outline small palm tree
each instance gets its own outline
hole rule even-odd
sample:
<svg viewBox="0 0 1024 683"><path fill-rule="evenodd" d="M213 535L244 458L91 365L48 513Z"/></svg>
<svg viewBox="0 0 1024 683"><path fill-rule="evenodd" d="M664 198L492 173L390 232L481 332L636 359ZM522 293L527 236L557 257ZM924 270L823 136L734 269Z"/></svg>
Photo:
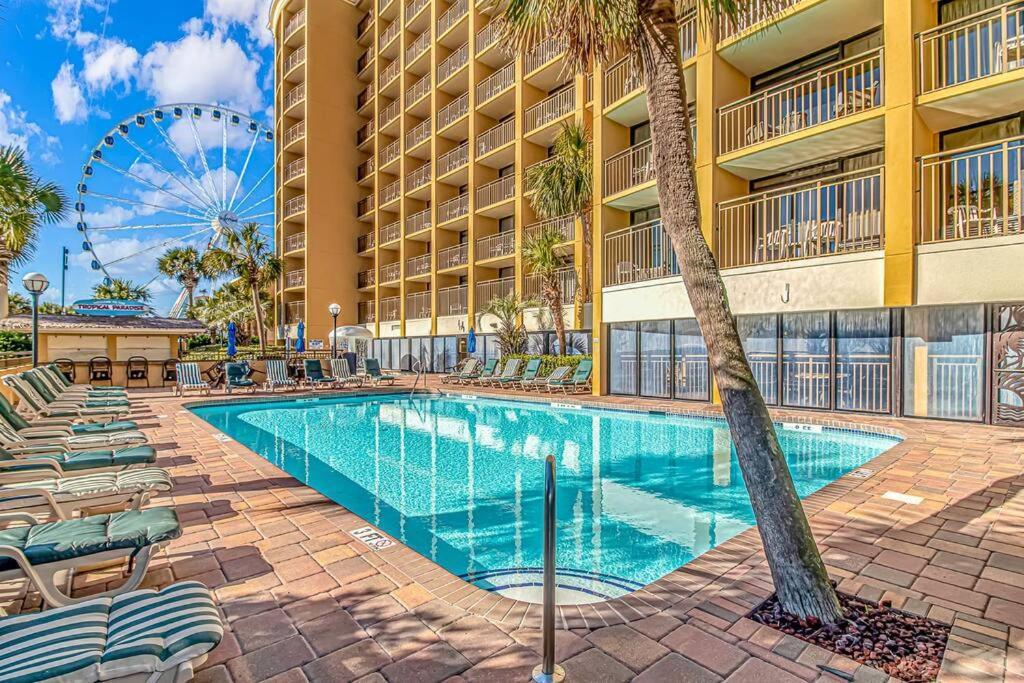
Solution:
<svg viewBox="0 0 1024 683"><path fill-rule="evenodd" d="M748 363L714 256L702 233L686 86L682 66L679 18L684 10L696 5L702 30L708 31L721 22L735 22L754 8L751 0L502 0L497 6L504 41L521 54L551 36L564 42L569 67L578 72L622 54L629 57L643 77L650 120L653 159L663 226L670 239L681 267L683 280L708 349L708 355L782 609L801 618L813 617L829 625L840 620L843 613L817 548L768 411ZM763 12L782 8L781 0L756 0Z"/></svg>
<svg viewBox="0 0 1024 683"><path fill-rule="evenodd" d="M558 254L557 246L563 242L563 235L554 227L543 228L539 233L525 237L521 256L524 263L541 281L541 299L550 312L555 329L560 354L566 354L566 338L564 317L562 284L559 278L565 267L564 259Z"/></svg>
<svg viewBox="0 0 1024 683"><path fill-rule="evenodd" d="M263 292L276 282L282 271L282 261L275 256L267 238L260 230L260 226L255 223L247 223L239 229L226 229L223 234L223 246L214 248L206 252L203 258L206 271L213 277L230 274L242 281L248 288L255 315L256 330L261 351L265 351L266 346L265 313L261 301Z"/></svg>
<svg viewBox="0 0 1024 683"><path fill-rule="evenodd" d="M8 311L10 315L28 314L31 310L31 305L28 298L16 292L8 293L7 299Z"/></svg>
<svg viewBox="0 0 1024 683"><path fill-rule="evenodd" d="M111 299L130 300L144 302L150 301L151 295L146 286L137 284L130 280L115 278L108 283L104 282L93 286L93 292L94 296L99 299Z"/></svg>
<svg viewBox="0 0 1024 683"><path fill-rule="evenodd" d="M590 297L590 267L592 255L592 243L589 219L593 188L593 169L591 141L586 127L582 123L571 122L563 125L554 141L551 157L544 163L532 166L527 171L525 177L525 188L533 193L530 198L532 207L539 217L546 220L568 215L581 222L583 234L583 263L579 265L579 300L586 303Z"/></svg>
<svg viewBox="0 0 1024 683"><path fill-rule="evenodd" d="M204 263L197 249L190 247L176 247L169 249L160 256L157 261L157 267L160 273L175 280L186 289L189 309L194 305L194 292L203 277L207 276Z"/></svg>
<svg viewBox="0 0 1024 683"><path fill-rule="evenodd" d="M494 297L482 309L481 314L491 315L497 318L498 322L495 334L501 355L519 354L525 353L528 341L526 330L522 322L522 317L525 310L538 304L532 300L521 301L513 291L508 294Z"/></svg>

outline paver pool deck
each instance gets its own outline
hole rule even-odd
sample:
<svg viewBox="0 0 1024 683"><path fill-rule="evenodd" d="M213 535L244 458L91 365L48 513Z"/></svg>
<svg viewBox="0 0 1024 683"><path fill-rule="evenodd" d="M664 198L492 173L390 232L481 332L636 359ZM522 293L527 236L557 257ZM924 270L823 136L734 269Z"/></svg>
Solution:
<svg viewBox="0 0 1024 683"><path fill-rule="evenodd" d="M176 481L173 493L152 503L177 507L185 532L154 560L146 585L163 585L175 580L196 579L213 589L228 626L224 641L197 675L200 682L386 681L395 683L527 681L540 660L539 609L472 587L402 544L376 553L347 533L368 523L219 433L183 407L206 399L171 397L166 389L132 392L134 415ZM828 569L844 591L953 624L940 681L1024 681L1024 430L960 423L773 410L777 418L897 432L905 441L806 499L805 506ZM635 594L612 602L559 608L556 656L572 682L749 681L841 681L817 667L821 663L866 682L886 680L885 674L750 621L744 616L773 590L756 529L750 529ZM677 402L582 396L553 399L678 412L716 414L718 408ZM0 605L12 611L37 608L38 598L19 583L0 584ZM101 591L120 574L108 568L76 577L76 596ZM473 387L456 392L539 397Z"/></svg>

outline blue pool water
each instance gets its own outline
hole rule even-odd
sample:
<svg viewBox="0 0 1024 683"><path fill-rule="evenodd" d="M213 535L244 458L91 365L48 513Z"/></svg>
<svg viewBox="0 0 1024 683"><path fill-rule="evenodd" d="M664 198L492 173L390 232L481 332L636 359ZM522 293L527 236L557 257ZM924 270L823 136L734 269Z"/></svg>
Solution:
<svg viewBox="0 0 1024 683"><path fill-rule="evenodd" d="M522 599L535 600L541 561L543 459L553 453L557 460L559 601L585 602L618 596L654 581L755 523L725 421L488 399L389 395L228 404L194 408L195 414L281 468L445 568L485 588ZM779 434L800 495L806 496L893 446L895 438L828 429L813 434L781 428Z"/></svg>

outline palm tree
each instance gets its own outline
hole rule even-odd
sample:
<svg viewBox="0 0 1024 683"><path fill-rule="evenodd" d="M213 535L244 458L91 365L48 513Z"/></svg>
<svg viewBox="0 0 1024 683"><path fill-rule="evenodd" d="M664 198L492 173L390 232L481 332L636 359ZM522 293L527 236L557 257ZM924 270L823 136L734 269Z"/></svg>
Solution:
<svg viewBox="0 0 1024 683"><path fill-rule="evenodd" d="M543 163L528 167L525 177L525 188L533 193L530 199L532 207L541 219L552 219L568 215L581 222L583 234L583 262L580 266L580 285L578 297L581 302L589 301L590 294L590 266L592 253L590 219L593 185L592 147L587 129L582 123L571 122L563 125L554 141L551 157Z"/></svg>
<svg viewBox="0 0 1024 683"><path fill-rule="evenodd" d="M559 353L564 356L566 352L566 340L562 286L560 279L561 272L566 268L563 260L556 247L564 241L562 233L554 227L546 227L536 234L527 236L524 241L521 255L524 263L541 281L541 299L551 314L556 333Z"/></svg>
<svg viewBox="0 0 1024 683"><path fill-rule="evenodd" d="M207 275L204 263L197 249L190 246L170 248L158 258L157 265L159 272L174 279L186 289L189 309L194 305L194 292L201 279Z"/></svg>
<svg viewBox="0 0 1024 683"><path fill-rule="evenodd" d="M31 312L31 304L25 295L15 292L7 294L7 305L9 315L19 315Z"/></svg>
<svg viewBox="0 0 1024 683"><path fill-rule="evenodd" d="M192 311L194 316L213 331L224 332L231 321L235 321L242 330L255 330L256 315L248 286L236 281L228 283L214 291L211 295L198 298L195 302ZM269 299L265 292L261 292L260 309L265 315L269 308Z"/></svg>
<svg viewBox="0 0 1024 683"><path fill-rule="evenodd" d="M217 247L207 251L203 258L206 270L212 276L231 274L240 279L249 289L256 320L257 334L261 351L266 349L266 333L264 325L264 311L261 302L261 293L276 282L282 271L282 264L280 259L276 257L267 239L257 223L247 223L239 229L226 229L223 233L223 247Z"/></svg>
<svg viewBox="0 0 1024 683"><path fill-rule="evenodd" d="M517 295L512 291L505 295L496 296L487 302L480 314L493 315L498 321L495 334L501 355L521 354L526 351L527 343L527 333L522 321L522 316L525 310L538 304L532 300L520 301Z"/></svg>
<svg viewBox="0 0 1024 683"><path fill-rule="evenodd" d="M650 120L653 156L663 226L672 242L690 301L706 342L709 358L782 609L801 618L812 617L829 624L842 620L842 611L812 534L766 406L747 361L712 250L702 234L690 124L680 50L678 17L682 8L677 0L503 0L499 13L505 40L521 53L552 36L565 41L569 66L577 72L621 54L628 56L643 75ZM696 0L703 30L710 30L717 22L734 21L750 8L750 0ZM777 0L759 0L761 5L778 5Z"/></svg>
<svg viewBox="0 0 1024 683"><path fill-rule="evenodd" d="M151 299L151 295L146 286L137 284L130 280L125 279L113 278L109 283L105 282L98 284L93 287L93 293L96 298L101 299L115 299L147 302Z"/></svg>

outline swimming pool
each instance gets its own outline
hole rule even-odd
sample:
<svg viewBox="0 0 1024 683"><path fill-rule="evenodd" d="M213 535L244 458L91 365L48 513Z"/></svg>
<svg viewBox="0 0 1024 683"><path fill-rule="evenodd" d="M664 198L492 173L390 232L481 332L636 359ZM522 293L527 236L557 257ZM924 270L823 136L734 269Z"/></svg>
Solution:
<svg viewBox="0 0 1024 683"><path fill-rule="evenodd" d="M754 519L724 420L467 397L379 395L222 404L193 408L195 414L274 464L448 570L481 587L532 602L539 597L542 529L543 459L548 453L557 456L559 602L580 603L617 597L644 586L753 525ZM783 427L778 431L799 492L803 498L894 445L898 439L859 432L815 428L810 432Z"/></svg>

